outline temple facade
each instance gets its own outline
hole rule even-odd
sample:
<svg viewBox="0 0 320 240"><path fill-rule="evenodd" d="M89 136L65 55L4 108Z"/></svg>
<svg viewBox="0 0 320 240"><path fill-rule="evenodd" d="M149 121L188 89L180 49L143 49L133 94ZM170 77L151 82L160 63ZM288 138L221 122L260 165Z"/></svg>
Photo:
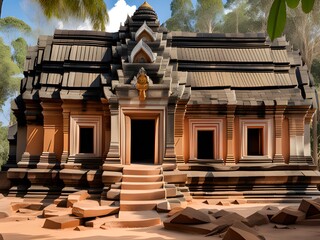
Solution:
<svg viewBox="0 0 320 240"><path fill-rule="evenodd" d="M9 161L3 168L17 190L24 180L30 181L29 185L21 189L31 189L37 185L72 187L90 187L101 190L105 185L103 178L118 167L133 164L160 165L172 171L192 170L193 165L230 167L239 166L253 166L252 170L260 166L279 167L284 170L293 166L302 166L320 177L316 170L317 154L311 152L311 124L316 121L318 102L313 82L300 56L283 37L270 42L264 33L233 34L170 32L159 23L156 13L149 4L143 3L116 33L90 31L56 30L53 36L40 36L37 46L29 48L19 96L15 100L12 108L17 119L17 125L11 128L11 149Z"/></svg>

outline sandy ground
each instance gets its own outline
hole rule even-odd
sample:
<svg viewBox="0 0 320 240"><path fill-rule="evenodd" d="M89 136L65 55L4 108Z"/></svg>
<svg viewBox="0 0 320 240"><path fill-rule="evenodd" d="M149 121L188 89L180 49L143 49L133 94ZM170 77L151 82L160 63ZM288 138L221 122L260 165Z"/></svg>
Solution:
<svg viewBox="0 0 320 240"><path fill-rule="evenodd" d="M167 230L161 225L145 228L114 228L106 230L100 229L90 229L83 231L76 231L72 229L54 230L42 228L45 219L37 218L33 220L19 221L7 221L4 219L0 219L0 232L5 240L13 240L22 239L26 240L31 239L39 239L43 240L50 239L78 239L82 240L87 239L93 239L97 240L108 239L140 239L183 239L187 240L202 239L222 239L218 236L213 236L207 237L200 235L195 235ZM320 226L312 226L290 225L290 229L278 229L274 228L275 224L270 224L256 227L256 230L264 236L268 240L287 240L285 239L294 240L320 239ZM198 209L223 209L236 212L246 217L265 206L266 204L249 204L225 206L210 205L204 204L199 200L195 200L188 206ZM299 204L268 204L280 207L281 208L288 206L296 206ZM166 218L166 214L161 214L162 219Z"/></svg>

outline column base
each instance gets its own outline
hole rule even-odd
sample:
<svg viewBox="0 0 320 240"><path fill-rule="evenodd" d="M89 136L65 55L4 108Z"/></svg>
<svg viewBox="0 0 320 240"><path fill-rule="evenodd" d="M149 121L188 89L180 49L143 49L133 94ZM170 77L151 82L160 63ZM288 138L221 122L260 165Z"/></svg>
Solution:
<svg viewBox="0 0 320 240"><path fill-rule="evenodd" d="M275 154L274 158L273 159L273 163L280 163L284 164L285 162L285 161L282 154Z"/></svg>
<svg viewBox="0 0 320 240"><path fill-rule="evenodd" d="M225 163L225 164L229 164L227 165L232 164L236 164L236 162L234 156L227 156Z"/></svg>
<svg viewBox="0 0 320 240"><path fill-rule="evenodd" d="M290 159L289 164L308 164L307 160L305 156L290 156Z"/></svg>
<svg viewBox="0 0 320 240"><path fill-rule="evenodd" d="M40 160L40 156L36 155L30 155L30 153L28 152L24 152L22 155L21 160L17 164L19 168L36 168Z"/></svg>

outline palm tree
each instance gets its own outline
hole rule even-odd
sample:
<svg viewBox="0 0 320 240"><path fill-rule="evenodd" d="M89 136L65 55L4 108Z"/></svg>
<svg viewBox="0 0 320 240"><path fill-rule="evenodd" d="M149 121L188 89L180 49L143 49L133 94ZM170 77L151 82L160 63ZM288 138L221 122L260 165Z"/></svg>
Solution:
<svg viewBox="0 0 320 240"><path fill-rule="evenodd" d="M104 31L106 23L108 22L108 18L107 7L104 0L32 0L38 3L41 7L43 11L45 16L50 19L50 18L55 17L59 19L67 19L73 17L84 20L87 18L89 18L94 29L96 30L100 30ZM0 0L0 18L1 16L1 12L3 0Z"/></svg>

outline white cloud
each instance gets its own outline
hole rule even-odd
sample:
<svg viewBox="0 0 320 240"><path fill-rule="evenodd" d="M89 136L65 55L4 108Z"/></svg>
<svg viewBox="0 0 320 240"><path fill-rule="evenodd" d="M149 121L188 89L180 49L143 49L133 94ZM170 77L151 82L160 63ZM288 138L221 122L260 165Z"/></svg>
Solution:
<svg viewBox="0 0 320 240"><path fill-rule="evenodd" d="M109 17L109 22L106 26L106 31L111 32L115 32L119 30L120 24L123 24L127 18L127 15L132 16L135 11L137 7L135 5L131 6L127 4L125 0L118 0L118 1L113 8L112 8L108 11Z"/></svg>

